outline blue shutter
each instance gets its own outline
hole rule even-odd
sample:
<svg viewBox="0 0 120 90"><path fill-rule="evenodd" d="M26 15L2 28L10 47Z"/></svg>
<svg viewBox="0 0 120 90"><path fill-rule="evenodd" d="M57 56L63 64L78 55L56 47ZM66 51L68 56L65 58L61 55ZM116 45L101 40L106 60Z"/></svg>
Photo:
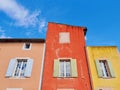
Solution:
<svg viewBox="0 0 120 90"><path fill-rule="evenodd" d="M11 59L9 63L7 71L5 76L7 77L11 77L14 71L16 60L17 59Z"/></svg>
<svg viewBox="0 0 120 90"><path fill-rule="evenodd" d="M31 75L33 63L33 60L32 59L28 59L27 61L27 65L25 71L25 75L23 76L27 77L30 77Z"/></svg>

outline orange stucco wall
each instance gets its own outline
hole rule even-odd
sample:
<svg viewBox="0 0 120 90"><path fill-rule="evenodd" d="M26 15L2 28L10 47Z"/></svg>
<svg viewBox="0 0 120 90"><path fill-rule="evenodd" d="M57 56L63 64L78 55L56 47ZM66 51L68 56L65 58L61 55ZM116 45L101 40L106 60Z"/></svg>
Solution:
<svg viewBox="0 0 120 90"><path fill-rule="evenodd" d="M88 72L88 68L86 60L85 48L84 31L82 27L72 26L60 24L50 23L48 24L48 28L46 40L46 51L44 67L43 79L42 90L55 90L60 89L67 90L67 88L71 90L91 90L90 83L89 75ZM56 58L72 58L77 60L77 65L78 77L76 78L57 78L53 77L53 69L54 59L58 59ZM60 44L59 41L59 32L70 32L70 44Z"/></svg>
<svg viewBox="0 0 120 90"><path fill-rule="evenodd" d="M32 43L32 45L31 50L23 50L23 46L24 42L22 43L23 42L19 43L16 42L12 43L12 42L10 43L6 42L8 43L3 42L5 43L0 43L0 90L6 90L6 88L22 88L24 90L39 90L40 75L41 69L41 64L42 60L43 52L44 43ZM31 58L35 61L33 63L32 74L30 78L19 79L15 79L14 77L14 79L6 78L5 76L8 66L9 62L12 58L16 58L17 57L25 58L27 57Z"/></svg>

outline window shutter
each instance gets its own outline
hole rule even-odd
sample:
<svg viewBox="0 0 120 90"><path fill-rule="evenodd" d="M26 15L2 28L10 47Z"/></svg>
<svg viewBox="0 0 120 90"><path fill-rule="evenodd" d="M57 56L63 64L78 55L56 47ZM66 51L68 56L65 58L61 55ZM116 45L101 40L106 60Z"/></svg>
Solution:
<svg viewBox="0 0 120 90"><path fill-rule="evenodd" d="M14 71L16 60L17 59L11 59L9 63L7 71L5 76L7 77L11 77Z"/></svg>
<svg viewBox="0 0 120 90"><path fill-rule="evenodd" d="M77 70L77 66L76 59L72 59L71 62L71 69L72 77L77 77L78 75Z"/></svg>
<svg viewBox="0 0 120 90"><path fill-rule="evenodd" d="M102 74L102 71L100 65L99 60L95 60L96 64L97 72L98 72L98 76L100 77L104 76Z"/></svg>
<svg viewBox="0 0 120 90"><path fill-rule="evenodd" d="M33 63L33 60L32 59L28 59L27 61L27 65L25 71L25 75L23 76L27 77L30 77L31 75Z"/></svg>
<svg viewBox="0 0 120 90"><path fill-rule="evenodd" d="M59 77L59 60L58 59L54 59L54 75L53 73L54 77Z"/></svg>
<svg viewBox="0 0 120 90"><path fill-rule="evenodd" d="M110 71L112 77L115 77L115 75L114 71L112 67L112 64L110 60L107 60Z"/></svg>

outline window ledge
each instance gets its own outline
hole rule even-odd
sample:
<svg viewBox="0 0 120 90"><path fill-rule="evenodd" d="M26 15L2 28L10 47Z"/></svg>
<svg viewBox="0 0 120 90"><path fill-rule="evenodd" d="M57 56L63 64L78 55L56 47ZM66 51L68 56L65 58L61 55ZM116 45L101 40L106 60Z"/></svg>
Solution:
<svg viewBox="0 0 120 90"><path fill-rule="evenodd" d="M77 77L75 77L57 77L57 79L73 79Z"/></svg>
<svg viewBox="0 0 120 90"><path fill-rule="evenodd" d="M112 79L116 77L114 77L100 77L103 79Z"/></svg>
<svg viewBox="0 0 120 90"><path fill-rule="evenodd" d="M6 77L9 79L27 79L27 77Z"/></svg>

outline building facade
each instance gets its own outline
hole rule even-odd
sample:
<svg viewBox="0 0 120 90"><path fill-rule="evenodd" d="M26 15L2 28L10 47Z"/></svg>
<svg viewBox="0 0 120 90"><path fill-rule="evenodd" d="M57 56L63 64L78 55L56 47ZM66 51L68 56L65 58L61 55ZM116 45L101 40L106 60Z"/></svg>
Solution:
<svg viewBox="0 0 120 90"><path fill-rule="evenodd" d="M46 52L45 56L44 69L42 86L42 90L91 90L90 82L89 73L86 56L85 49L86 43L85 45L85 40L86 28L82 27L66 25L65 24L51 23L52 22L48 23L48 27L46 41Z"/></svg>
<svg viewBox="0 0 120 90"><path fill-rule="evenodd" d="M42 74L42 65L44 57L44 46L45 42L44 39L0 39L0 90L40 90L41 86Z"/></svg>
<svg viewBox="0 0 120 90"><path fill-rule="evenodd" d="M120 66L120 55L116 46L87 46L87 48L86 49L85 37L87 30L85 27L75 26L63 24L49 22L48 24L48 28L46 38L46 43L44 39L0 39L0 90L120 90L120 74L119 70Z"/></svg>
<svg viewBox="0 0 120 90"><path fill-rule="evenodd" d="M120 69L119 71L120 67L120 58L118 50L119 49L115 46L88 46L87 49L88 58L91 74L91 78L93 90L120 90Z"/></svg>

